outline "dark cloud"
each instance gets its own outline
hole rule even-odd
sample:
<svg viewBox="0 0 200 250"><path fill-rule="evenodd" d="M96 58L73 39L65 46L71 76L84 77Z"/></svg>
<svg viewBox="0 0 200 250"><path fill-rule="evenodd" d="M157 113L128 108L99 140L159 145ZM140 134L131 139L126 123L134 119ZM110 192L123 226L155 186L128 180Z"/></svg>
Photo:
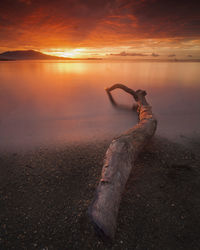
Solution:
<svg viewBox="0 0 200 250"><path fill-rule="evenodd" d="M200 34L200 17L199 13L200 5L200 1L194 0L183 0L179 1L169 0L139 0L133 1L129 0L131 1L126 1L127 6L123 8L128 8L132 10L132 14L136 17L137 21L140 26L141 34L146 32L147 36L151 33L153 38L159 36L165 37L169 37L176 36L174 37L186 36L184 37L199 36Z"/></svg>
<svg viewBox="0 0 200 250"><path fill-rule="evenodd" d="M173 1L171 0L102 0L100 1L87 0L0 0L0 47L6 44L11 47L19 46L50 47L61 47L98 46L112 46L125 44L138 39L196 39L200 39L200 17L199 13L200 5L200 1L192 0Z"/></svg>
<svg viewBox="0 0 200 250"><path fill-rule="evenodd" d="M31 4L32 1L30 0L19 0L19 2L22 2L26 4Z"/></svg>
<svg viewBox="0 0 200 250"><path fill-rule="evenodd" d="M188 57L194 57L192 55L188 55Z"/></svg>
<svg viewBox="0 0 200 250"><path fill-rule="evenodd" d="M175 57L177 55L173 54L169 54L168 57Z"/></svg>
<svg viewBox="0 0 200 250"><path fill-rule="evenodd" d="M23 45L28 43L37 46L41 45L49 47L54 46L65 46L74 45L76 46L87 38L97 25L110 10L110 1L103 0L97 4L95 1L87 0L83 1L79 0L59 0L55 1L39 0L32 1L24 0L7 0L0 3L0 9L3 10L0 14L0 35L2 43L8 42L14 45L14 41Z"/></svg>

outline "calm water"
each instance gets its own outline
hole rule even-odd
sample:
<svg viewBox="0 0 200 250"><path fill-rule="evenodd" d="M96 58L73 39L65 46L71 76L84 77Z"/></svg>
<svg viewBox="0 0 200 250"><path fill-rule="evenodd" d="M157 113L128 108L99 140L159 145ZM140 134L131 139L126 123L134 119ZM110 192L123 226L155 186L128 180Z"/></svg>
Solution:
<svg viewBox="0 0 200 250"><path fill-rule="evenodd" d="M103 88L109 86L115 83L123 83L135 90L139 88L146 90L148 94L147 99L152 104L154 112L158 118L159 124L157 133L168 138L178 138L184 136L197 135L200 131L200 63L177 63L123 62L110 62L98 61L55 62L21 61L19 62L0 62L0 149L26 147L59 143L66 143L96 140L115 136L134 125L137 121L137 115L129 111L114 109L111 105ZM113 94L117 101L130 107L133 101L131 96L117 89Z"/></svg>

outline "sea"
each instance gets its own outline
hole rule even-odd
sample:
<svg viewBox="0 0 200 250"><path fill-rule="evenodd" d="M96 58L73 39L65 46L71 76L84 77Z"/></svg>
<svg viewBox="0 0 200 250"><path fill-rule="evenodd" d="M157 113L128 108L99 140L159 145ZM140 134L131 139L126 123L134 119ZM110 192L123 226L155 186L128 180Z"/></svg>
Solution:
<svg viewBox="0 0 200 250"><path fill-rule="evenodd" d="M19 148L25 149L35 147L79 143L88 143L115 137L132 127L138 122L137 113L131 109L134 103L133 97L119 89L112 92L113 97L119 106L113 107L108 98L105 88L117 83L121 83L135 90L140 89L147 90L147 100L151 106L158 121L157 135L179 142L189 138L196 138L200 136L200 63L196 62L150 62L95 60L74 61L0 61L0 150L14 149Z"/></svg>

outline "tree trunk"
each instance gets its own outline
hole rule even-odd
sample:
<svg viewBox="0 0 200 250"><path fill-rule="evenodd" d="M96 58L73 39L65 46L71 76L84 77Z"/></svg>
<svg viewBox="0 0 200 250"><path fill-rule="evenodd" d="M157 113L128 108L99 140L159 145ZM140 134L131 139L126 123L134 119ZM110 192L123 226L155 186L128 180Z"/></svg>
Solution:
<svg viewBox="0 0 200 250"><path fill-rule="evenodd" d="M138 124L112 141L106 153L100 181L96 190L96 194L92 203L89 209L89 215L98 234L102 237L108 239L113 239L116 231L116 223L118 211L122 193L136 158L141 150L148 142L155 133L157 122L152 112L151 106L147 102L145 97L147 92L140 90L134 91L121 84L116 84L111 87L106 89L109 98L113 105L117 106L110 92L115 89L119 88L131 94L137 103L137 110L139 118Z"/></svg>

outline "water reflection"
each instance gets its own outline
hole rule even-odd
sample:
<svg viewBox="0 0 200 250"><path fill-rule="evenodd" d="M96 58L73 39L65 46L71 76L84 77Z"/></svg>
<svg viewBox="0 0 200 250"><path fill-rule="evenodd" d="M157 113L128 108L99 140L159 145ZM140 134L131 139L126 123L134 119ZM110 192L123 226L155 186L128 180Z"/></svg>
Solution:
<svg viewBox="0 0 200 250"><path fill-rule="evenodd" d="M114 109L110 103L104 90L104 87L119 82L123 83L134 89L141 88L147 90L149 103L152 103L154 110L159 120L158 132L167 136L173 136L192 132L199 131L200 120L199 116L200 112L199 98L200 100L199 83L200 74L198 63L148 63L89 61L62 62L0 62L0 113L1 117L0 130L1 141L0 146L2 148L13 146L34 145L64 142L69 142L91 140L108 137L112 137L129 128L137 122L137 117L134 113L126 111ZM121 91L116 91L112 94L118 102L131 106L133 102L132 97Z"/></svg>

